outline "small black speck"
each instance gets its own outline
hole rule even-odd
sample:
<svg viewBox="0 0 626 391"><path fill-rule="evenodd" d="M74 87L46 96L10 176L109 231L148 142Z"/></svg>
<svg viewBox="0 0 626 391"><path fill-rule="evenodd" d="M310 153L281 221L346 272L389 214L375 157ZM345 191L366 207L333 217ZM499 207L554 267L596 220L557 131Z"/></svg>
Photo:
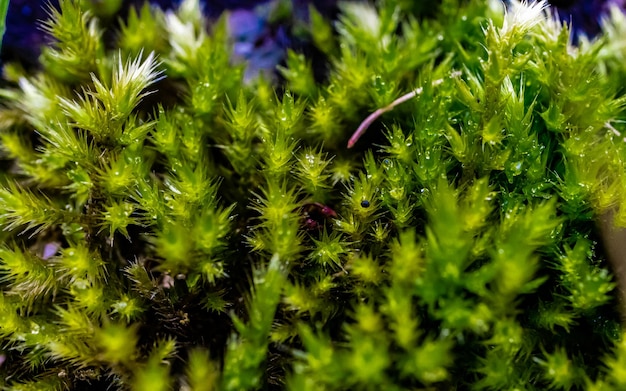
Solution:
<svg viewBox="0 0 626 391"><path fill-rule="evenodd" d="M366 200L362 200L364 201L361 201L361 207L366 208L368 208L370 206L370 202Z"/></svg>

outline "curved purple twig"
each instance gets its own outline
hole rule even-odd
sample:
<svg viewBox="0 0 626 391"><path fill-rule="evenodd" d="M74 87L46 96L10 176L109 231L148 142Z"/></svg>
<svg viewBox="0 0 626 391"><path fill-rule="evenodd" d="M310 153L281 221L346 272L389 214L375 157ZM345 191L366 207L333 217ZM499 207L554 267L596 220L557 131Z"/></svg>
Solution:
<svg viewBox="0 0 626 391"><path fill-rule="evenodd" d="M361 123L357 129L350 138L347 145L347 148L352 148L358 140L378 117L389 111L393 110L396 106L409 100L421 93L423 89L420 87L398 98L391 103L387 106L378 109L371 114Z"/></svg>

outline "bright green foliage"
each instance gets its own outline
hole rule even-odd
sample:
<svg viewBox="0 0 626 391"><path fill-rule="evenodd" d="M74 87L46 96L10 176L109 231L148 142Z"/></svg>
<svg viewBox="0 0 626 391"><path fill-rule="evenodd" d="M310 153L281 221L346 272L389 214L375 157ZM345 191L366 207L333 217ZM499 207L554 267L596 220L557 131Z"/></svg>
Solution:
<svg viewBox="0 0 626 391"><path fill-rule="evenodd" d="M98 20L89 12L84 11L79 0L59 2L59 9L50 7L51 18L43 23L43 28L58 41L54 46L44 48L42 60L50 73L62 80L72 82L88 80L90 73L98 69L99 61L104 55L104 46L101 38L103 33L98 24Z"/></svg>
<svg viewBox="0 0 626 391"><path fill-rule="evenodd" d="M0 2L0 47L1 45L3 36L6 31L6 18L10 1L11 0L3 0L1 1Z"/></svg>
<svg viewBox="0 0 626 391"><path fill-rule="evenodd" d="M165 16L158 11L152 11L148 3L145 3L141 9L131 8L127 20L121 22L119 39L118 44L123 53L136 53L141 51L161 53L166 50L165 27L159 20Z"/></svg>
<svg viewBox="0 0 626 391"><path fill-rule="evenodd" d="M608 293L614 288L608 270L599 268L589 263L588 258L590 255L590 244L586 239L581 239L575 243L574 249L565 248L565 254L561 256L559 260L561 264L558 268L564 272L561 278L562 285L569 294L566 296L571 305L574 310L586 311L606 303L611 299Z"/></svg>
<svg viewBox="0 0 626 391"><path fill-rule="evenodd" d="M285 264L276 253L270 261L267 270L254 270L252 277L252 288L251 297L247 306L249 318L247 324L237 317L233 318L234 327L239 334L231 336L226 348L221 385L220 389L227 390L247 390L260 388L262 379L264 374L261 365L265 360L267 352L268 338L274 318L274 313L272 309L276 309L285 280Z"/></svg>
<svg viewBox="0 0 626 391"><path fill-rule="evenodd" d="M16 296L26 304L31 305L37 298L47 294L54 294L56 288L54 271L46 267L45 263L38 257L33 254L23 252L18 248L2 248L0 251L1 266L3 275L3 281L10 282L11 290L5 290L3 294Z"/></svg>
<svg viewBox="0 0 626 391"><path fill-rule="evenodd" d="M0 383L1 390L71 390L89 387L128 390L402 390L406 389L535 390L620 390L626 386L626 349L617 306L617 283L595 223L610 215L617 226L626 226L626 159L624 95L624 16L614 12L601 39L572 46L569 30L545 14L545 3L513 4L506 15L498 2L445 0L427 10L414 1L344 2L337 21L329 21L311 7L307 38L324 56L328 73L319 79L314 59L292 50L280 68L285 84L277 87L262 77L244 81L242 66L232 65L226 17L211 22L203 18L198 0L184 0L177 11L165 13L148 5L130 11L124 21L109 18L120 4L63 0L44 25L56 41L43 50L41 68L20 78L10 65L0 95L0 146L3 162L0 180ZM390 105L351 150L345 147L349 135L370 112Z"/></svg>
<svg viewBox="0 0 626 391"><path fill-rule="evenodd" d="M195 391L210 391L218 389L219 368L212 362L210 360L207 353L201 350L192 350L189 354L189 356L186 376L187 378L188 389Z"/></svg>

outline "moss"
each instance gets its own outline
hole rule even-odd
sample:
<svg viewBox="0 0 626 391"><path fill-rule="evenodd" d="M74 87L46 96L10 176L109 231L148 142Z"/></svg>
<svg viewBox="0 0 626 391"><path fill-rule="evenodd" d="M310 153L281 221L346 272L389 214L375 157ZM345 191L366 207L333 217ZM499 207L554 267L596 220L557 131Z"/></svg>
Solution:
<svg viewBox="0 0 626 391"><path fill-rule="evenodd" d="M0 334L3 351L0 369L5 390L102 388L142 390L281 389L305 390L358 389L621 389L626 380L622 367L626 356L615 281L594 222L611 212L621 227L626 213L623 75L622 47L621 14L615 12L598 40L571 45L569 29L546 15L545 3L513 3L507 13L493 2L446 0L435 14L392 0L371 4L345 3L334 25L312 9L308 40L325 56L329 72L320 80L305 53L290 52L280 70L284 85L273 85L262 77L245 80L243 65L232 65L226 19L210 22L202 18L197 0L186 0L175 13L144 6L119 23L115 41L79 0L64 0L44 26L57 40L43 50L40 69L31 75L7 64L0 115L3 168L0 192L0 224L3 229L0 253ZM376 113L346 147L353 130L376 109Z"/></svg>

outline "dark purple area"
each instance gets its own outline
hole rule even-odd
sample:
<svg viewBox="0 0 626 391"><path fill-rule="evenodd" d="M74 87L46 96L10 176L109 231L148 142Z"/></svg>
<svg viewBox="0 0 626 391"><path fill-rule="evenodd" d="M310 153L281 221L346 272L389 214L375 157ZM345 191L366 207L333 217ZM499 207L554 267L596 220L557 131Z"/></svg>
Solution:
<svg viewBox="0 0 626 391"><path fill-rule="evenodd" d="M232 10L228 21L229 31L233 40L233 57L235 60L244 61L248 63L244 79L249 80L263 70L272 71L283 60L286 49L289 45L289 41L288 34L282 26L275 28L269 25L266 15L247 9L240 8Z"/></svg>
<svg viewBox="0 0 626 391"><path fill-rule="evenodd" d="M210 17L216 17L226 10L232 11L229 23L234 43L234 58L247 61L250 65L248 75L253 75L257 70L272 69L283 59L287 47L298 47L299 41L292 38L290 29L295 20L306 20L308 16L308 4L313 3L323 14L332 15L336 8L337 0L291 0L293 14L290 19L270 22L272 8L279 0L207 0L201 2L205 14ZM47 3L56 6L58 0L41 1L25 0L10 0L7 27L2 48L2 59L18 60L28 65L36 64L40 46L48 41L45 33L38 27L41 20L47 19ZM600 21L603 16L607 15L610 5L616 5L622 9L626 9L626 0L553 0L549 2L558 10L559 17L566 22L571 22L576 36L585 35L592 37L600 31ZM149 3L165 9L176 7L181 0L153 0ZM119 12L122 17L131 6L141 6L145 0L124 1L124 9Z"/></svg>
<svg viewBox="0 0 626 391"><path fill-rule="evenodd" d="M226 10L238 9L239 8L250 9L260 4L268 2L270 0L214 0L206 1L201 1L204 12L209 16L217 16ZM164 9L174 8L182 1L178 0L153 0L149 2ZM143 0L133 0L126 3L139 5L143 4Z"/></svg>
<svg viewBox="0 0 626 391"><path fill-rule="evenodd" d="M231 12L229 20L229 29L233 39L233 58L237 61L245 61L248 65L246 71L246 79L250 78L261 72L273 73L277 65L283 60L288 47L302 48L302 42L292 37L291 30L297 20L301 22L308 19L308 5L312 3L310 0L200 0L202 11L210 18L216 18L227 10ZM10 4L7 20L7 29L2 48L2 59L22 62L25 66L36 66L41 45L50 40L39 26L41 21L48 19L47 4L58 5L58 0L45 1L13 0ZM336 0L320 0L313 2L318 10L324 14L332 16L336 10ZM126 0L116 16L124 18L130 7L141 7L146 0ZM164 9L170 9L178 6L182 0L152 0L149 4ZM284 15L277 17L276 11L280 1L283 3L291 1L292 15Z"/></svg>
<svg viewBox="0 0 626 391"><path fill-rule="evenodd" d="M29 62L34 61L39 51L38 48L46 42L46 37L43 31L39 27L39 21L48 19L47 4L55 6L59 3L53 0L47 1L11 0L9 4L8 14L6 20L6 31L3 39L2 52L2 57L17 58L23 59Z"/></svg>
<svg viewBox="0 0 626 391"><path fill-rule="evenodd" d="M10 0L5 33L2 48L2 58L18 59L30 63L34 63L39 53L39 47L47 41L46 35L39 27L40 21L48 19L48 3L55 7L59 4L57 0L44 1L40 0ZM245 8L249 9L268 1L266 0L259 1L243 0L214 0L212 1L201 1L205 13L209 16L217 16L226 10L231 9ZM173 8L179 4L181 0L153 0L149 2L164 9ZM141 6L146 0L133 0L124 2L124 7Z"/></svg>
<svg viewBox="0 0 626 391"><path fill-rule="evenodd" d="M575 36L584 35L591 38L600 32L600 25L602 18L608 15L611 6L614 5L626 11L626 0L581 0L577 1L567 0L553 0L549 1L556 9L561 20L572 24Z"/></svg>

